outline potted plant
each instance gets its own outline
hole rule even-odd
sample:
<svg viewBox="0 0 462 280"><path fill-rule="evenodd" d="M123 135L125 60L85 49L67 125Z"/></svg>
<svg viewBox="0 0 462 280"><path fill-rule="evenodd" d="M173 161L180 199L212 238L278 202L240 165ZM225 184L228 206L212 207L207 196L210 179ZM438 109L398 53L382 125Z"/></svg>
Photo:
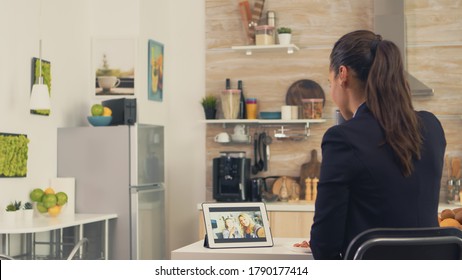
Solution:
<svg viewBox="0 0 462 280"><path fill-rule="evenodd" d="M12 202L9 203L6 208L5 221L8 223L14 223L17 219L17 210L20 210L21 206L21 201L15 201L14 203Z"/></svg>
<svg viewBox="0 0 462 280"><path fill-rule="evenodd" d="M33 206L31 202L26 202L25 204L24 202L23 210L24 216L24 220L28 222L32 221L34 212L33 211Z"/></svg>
<svg viewBox="0 0 462 280"><path fill-rule="evenodd" d="M278 35L279 44L283 45L287 45L291 43L291 32L292 32L291 28L287 27L280 27L277 29Z"/></svg>
<svg viewBox="0 0 462 280"><path fill-rule="evenodd" d="M204 110L206 120L207 119L215 119L216 113L216 109L218 101L218 99L217 97L212 95L208 95L208 96L203 97L201 101L201 104Z"/></svg>

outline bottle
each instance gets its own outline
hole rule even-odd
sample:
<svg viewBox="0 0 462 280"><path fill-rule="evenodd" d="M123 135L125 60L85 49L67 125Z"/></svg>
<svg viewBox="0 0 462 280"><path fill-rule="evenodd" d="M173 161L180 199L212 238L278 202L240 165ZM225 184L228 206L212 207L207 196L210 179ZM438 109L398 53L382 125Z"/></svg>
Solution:
<svg viewBox="0 0 462 280"><path fill-rule="evenodd" d="M268 11L267 12L267 25L275 27L276 25L276 21L275 23L276 19L275 12L270 10Z"/></svg>
<svg viewBox="0 0 462 280"><path fill-rule="evenodd" d="M229 78L227 78L225 84L225 89L231 89L231 83Z"/></svg>
<svg viewBox="0 0 462 280"><path fill-rule="evenodd" d="M246 109L246 102L243 90L242 80L238 80L238 90L240 90L240 97L239 110L239 114L238 118L241 119L245 119L247 118Z"/></svg>

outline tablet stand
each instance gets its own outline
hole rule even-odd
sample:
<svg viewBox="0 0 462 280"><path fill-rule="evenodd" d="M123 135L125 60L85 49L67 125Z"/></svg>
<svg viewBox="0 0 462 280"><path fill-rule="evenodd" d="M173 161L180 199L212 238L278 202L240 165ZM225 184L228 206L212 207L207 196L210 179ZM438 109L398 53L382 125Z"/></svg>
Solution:
<svg viewBox="0 0 462 280"><path fill-rule="evenodd" d="M207 234L205 234L204 242L203 246L207 248L209 248L209 246Z"/></svg>

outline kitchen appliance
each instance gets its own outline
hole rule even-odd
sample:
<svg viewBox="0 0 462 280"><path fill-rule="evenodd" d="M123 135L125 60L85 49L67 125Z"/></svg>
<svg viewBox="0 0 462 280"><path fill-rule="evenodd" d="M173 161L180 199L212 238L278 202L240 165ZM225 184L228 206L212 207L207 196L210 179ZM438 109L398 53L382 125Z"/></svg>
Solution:
<svg viewBox="0 0 462 280"><path fill-rule="evenodd" d="M59 128L57 144L58 148L57 155L58 177L74 177L76 181L75 194L76 213L117 213L117 220L110 225L109 248L109 259L125 260L132 259L166 259L165 219L164 156L164 126L141 124L129 125L94 127ZM85 226L84 237L104 229ZM89 248L96 247L90 244Z"/></svg>
<svg viewBox="0 0 462 280"><path fill-rule="evenodd" d="M217 201L251 201L250 168L250 159L245 157L245 152L228 152L220 152L220 157L214 158L213 161L213 198Z"/></svg>
<svg viewBox="0 0 462 280"><path fill-rule="evenodd" d="M136 123L137 105L136 98L129 99L127 98L122 98L118 99L111 99L102 101L102 105L108 107L112 110L112 118L111 125L131 125Z"/></svg>
<svg viewBox="0 0 462 280"><path fill-rule="evenodd" d="M404 11L404 0L374 0L374 30L376 34L380 34L384 39L392 41L397 45L401 53L410 89L413 96L431 96L434 94L434 90L426 85L408 72L407 65L407 48L406 19Z"/></svg>

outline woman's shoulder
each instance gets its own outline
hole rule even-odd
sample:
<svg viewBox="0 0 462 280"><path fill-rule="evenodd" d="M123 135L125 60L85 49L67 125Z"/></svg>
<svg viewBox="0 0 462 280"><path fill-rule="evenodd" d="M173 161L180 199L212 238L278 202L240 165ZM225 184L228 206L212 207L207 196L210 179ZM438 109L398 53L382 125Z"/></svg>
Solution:
<svg viewBox="0 0 462 280"><path fill-rule="evenodd" d="M431 112L427 111L416 111L417 114L424 123L434 122L440 124L440 122L436 115Z"/></svg>

